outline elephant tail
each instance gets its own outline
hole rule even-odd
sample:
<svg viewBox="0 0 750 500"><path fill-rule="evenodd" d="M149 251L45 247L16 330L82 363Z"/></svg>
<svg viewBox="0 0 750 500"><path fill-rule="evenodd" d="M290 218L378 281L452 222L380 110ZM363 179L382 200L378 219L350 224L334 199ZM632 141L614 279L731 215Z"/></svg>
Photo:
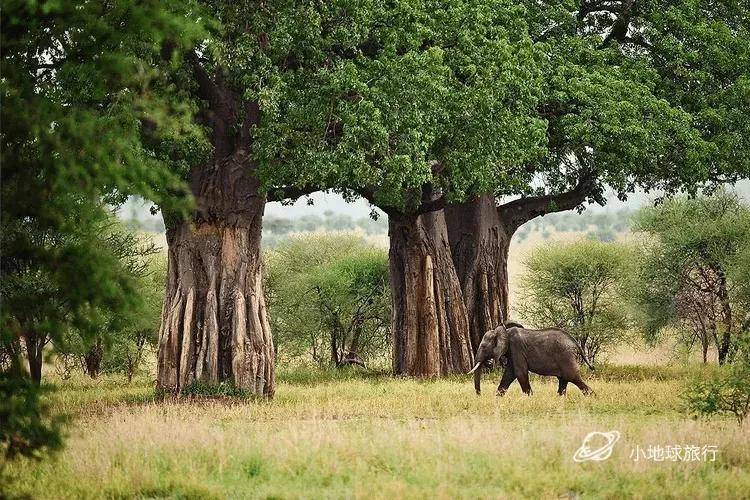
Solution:
<svg viewBox="0 0 750 500"><path fill-rule="evenodd" d="M562 330L574 344L582 361L593 371L595 371L595 367L593 365L588 359L582 346L569 332Z"/></svg>
<svg viewBox="0 0 750 500"><path fill-rule="evenodd" d="M595 368L588 359L579 344L580 355L585 364L593 371L595 371Z"/></svg>

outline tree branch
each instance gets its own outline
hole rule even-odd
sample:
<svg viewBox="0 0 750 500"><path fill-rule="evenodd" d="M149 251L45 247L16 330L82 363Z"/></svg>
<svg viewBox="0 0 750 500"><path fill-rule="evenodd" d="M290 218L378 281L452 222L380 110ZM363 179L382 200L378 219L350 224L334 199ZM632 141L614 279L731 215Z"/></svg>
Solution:
<svg viewBox="0 0 750 500"><path fill-rule="evenodd" d="M271 189L267 192L267 202L280 202L286 200L294 200L321 190L319 187L313 186L285 186Z"/></svg>
<svg viewBox="0 0 750 500"><path fill-rule="evenodd" d="M625 42L631 21L632 10L635 0L624 0L609 33L602 43L600 48L605 48L613 39L619 43Z"/></svg>
<svg viewBox="0 0 750 500"><path fill-rule="evenodd" d="M592 172L582 176L577 185L571 190L562 193L542 196L520 198L499 206L498 211L507 228L513 232L519 227L533 218L551 213L570 210L582 204L593 191L596 186L596 177Z"/></svg>
<svg viewBox="0 0 750 500"><path fill-rule="evenodd" d="M185 54L185 60L189 63L193 70L193 73L199 86L199 94L201 98L210 101L219 99L220 95L218 87L199 60L198 55L192 50Z"/></svg>
<svg viewBox="0 0 750 500"><path fill-rule="evenodd" d="M425 184L422 188L422 192L419 200L419 204L415 210L406 212L399 208L375 203L376 193L376 188L372 187L363 187L352 190L361 196L377 207L389 216L403 216L414 215L416 216L441 210L448 204L444 194L440 194L434 199L434 192L430 184ZM442 172L442 166L433 167L433 171ZM417 193L413 193L416 199Z"/></svg>

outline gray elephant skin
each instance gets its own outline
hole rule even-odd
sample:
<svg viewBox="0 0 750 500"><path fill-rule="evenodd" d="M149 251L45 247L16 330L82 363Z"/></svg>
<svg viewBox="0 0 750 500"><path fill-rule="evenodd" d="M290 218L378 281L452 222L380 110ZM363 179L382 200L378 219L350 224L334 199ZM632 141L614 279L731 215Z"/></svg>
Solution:
<svg viewBox="0 0 750 500"><path fill-rule="evenodd" d="M480 395L481 383L481 368L488 360L494 360L496 366L501 366L501 359L507 355L507 362L497 390L497 395L503 395L512 383L517 379L524 393L531 395L532 391L529 381L529 372L544 376L554 376L559 379L558 394L565 395L568 383L574 383L586 396L593 391L584 383L580 375L578 360L579 356L593 371L593 367L584 354L578 343L564 330L553 328L538 330L527 329L510 323L505 324L484 334L475 358L476 364L469 374L473 373L476 393Z"/></svg>

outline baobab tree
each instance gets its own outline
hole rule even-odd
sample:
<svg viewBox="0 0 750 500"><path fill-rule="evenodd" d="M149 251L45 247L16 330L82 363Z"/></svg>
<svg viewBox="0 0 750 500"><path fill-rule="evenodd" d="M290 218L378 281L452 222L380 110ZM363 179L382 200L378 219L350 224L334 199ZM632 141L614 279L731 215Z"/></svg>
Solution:
<svg viewBox="0 0 750 500"><path fill-rule="evenodd" d="M200 12L208 18L209 36L186 52L168 84L178 96L194 107L195 127L205 131L202 141L180 142L161 136L155 149L175 166L189 185L195 205L188 217L162 209L167 232L168 254L168 276L159 337L157 387L176 393L196 382L211 384L227 381L255 396L270 397L274 392L274 350L263 291L260 246L264 208L270 196L297 197L309 191L282 191L275 186L271 196L263 175L273 171L273 161L263 165L258 158L264 121L272 121L280 73L293 72L306 62L320 68L323 63L318 53L304 53L308 41L311 49L324 41L319 30L333 19L317 9L315 2L300 2L290 6L281 2L259 2L246 5L233 2L199 2ZM174 42L165 43L164 55L171 59Z"/></svg>
<svg viewBox="0 0 750 500"><path fill-rule="evenodd" d="M528 35L522 12L508 2L453 1L416 5L406 2L367 8L346 8L337 45L326 55L324 67L296 74L294 79L317 83L313 86L288 85L274 127L265 130L279 138L275 148L264 150L268 163L283 156L287 167L286 184L310 183L340 191L347 197L363 196L389 216L391 290L393 303L391 326L394 339L394 371L398 374L432 376L469 370L472 358L467 317L458 277L453 266L443 206L450 201L458 201L493 188L539 157L544 150L544 122L534 114L543 81L537 51ZM292 165L306 165L302 175Z"/></svg>
<svg viewBox="0 0 750 500"><path fill-rule="evenodd" d="M661 190L667 194L684 190L693 193L700 188L749 176L748 135L750 122L736 111L747 104L746 77L750 48L747 14L736 2L680 2L617 0L604 2L585 0L574 3L524 1L530 36L545 52L544 90L536 110L547 129L546 154L489 192L464 203L447 205L446 211L452 254L464 295L474 346L484 332L508 316L507 256L511 239L518 227L531 219L552 212L581 208L586 202L603 203L602 192L611 187L622 200L635 190ZM703 57L707 51L718 57Z"/></svg>

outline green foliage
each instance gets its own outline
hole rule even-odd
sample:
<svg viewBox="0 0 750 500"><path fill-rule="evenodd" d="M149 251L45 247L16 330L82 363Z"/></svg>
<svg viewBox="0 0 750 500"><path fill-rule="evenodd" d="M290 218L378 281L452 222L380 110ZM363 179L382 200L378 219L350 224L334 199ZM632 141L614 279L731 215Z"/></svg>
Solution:
<svg viewBox="0 0 750 500"><path fill-rule="evenodd" d="M376 204L410 212L420 202L423 186L430 183L452 199L463 199L468 193L492 191L498 183L514 183L511 173L540 154L544 136L543 122L533 114L540 81L539 54L527 34L522 9L505 0L463 1L415 2L348 1L295 3L269 2L269 12L257 14L247 25L268 36L268 48L257 48L254 35L244 35L245 49L269 62L268 76L256 87L257 78L246 72L243 88L259 96L262 114L255 151L267 186L290 184L337 188L347 194L369 191ZM301 176L299 165L306 166Z"/></svg>
<svg viewBox="0 0 750 500"><path fill-rule="evenodd" d="M49 389L40 387L22 373L24 371L15 360L13 365L0 372L0 441L0 454L7 458L13 458L18 455L33 457L39 457L43 451L60 449L62 442L60 430L63 418L59 416L51 416L48 403L44 402L42 398Z"/></svg>
<svg viewBox="0 0 750 500"><path fill-rule="evenodd" d="M145 354L157 345L167 272L166 254L159 253L146 259L148 266L138 278L137 292L141 300L141 306L121 322L121 327L117 330L108 330L107 334L102 367L104 372L111 373L122 373L127 375L129 382L142 366Z"/></svg>
<svg viewBox="0 0 750 500"><path fill-rule="evenodd" d="M746 176L750 172L748 123L739 110L747 108L750 87L746 71L750 46L747 22L742 10L703 0L666 3L654 0L627 6L625 2L509 2L504 0L397 2L339 0L331 2L267 2L262 9L249 9L234 3L211 4L222 25L221 36L215 37L203 53L210 68L220 66L251 101L256 98L262 113L253 148L265 186L272 191L282 185L335 189L349 196L362 195L387 210L411 212L429 195L443 195L450 201L462 201L473 194L527 195L566 191L586 179L588 200L601 202L607 185L623 198L637 188L692 192Z"/></svg>
<svg viewBox="0 0 750 500"><path fill-rule="evenodd" d="M128 302L116 307L111 304L89 302L84 322L70 322L61 336L44 332L51 337L55 352L69 365L72 359L92 377L98 376L102 368L112 371L121 371L130 377L139 363L147 341L153 342L159 324L166 268L166 263L155 255L159 251L148 238L139 236L126 229L111 215L96 228L97 242L100 249L109 253L116 259L111 270L124 288L119 293L128 293ZM58 311L63 318L70 316L70 312L61 304Z"/></svg>
<svg viewBox="0 0 750 500"><path fill-rule="evenodd" d="M739 251L729 267L728 274L731 280L735 285L735 297L737 302L741 304L742 308L750 314L750 246ZM745 326L745 330L750 330L750 324Z"/></svg>
<svg viewBox="0 0 750 500"><path fill-rule="evenodd" d="M522 296L520 312L525 319L540 327L556 326L569 331L582 347L588 358L593 362L596 356L626 339L628 327L627 313L623 296L623 280L629 269L631 254L630 249L621 245L591 241L581 241L576 243L538 247L525 262L526 271L522 283Z"/></svg>
<svg viewBox="0 0 750 500"><path fill-rule="evenodd" d="M384 251L367 244L361 238L351 235L305 235L288 238L266 253L266 288L273 331L280 357L296 358L322 364L342 365L374 360L379 361L386 357L389 348L388 327L390 314L387 255Z"/></svg>
<svg viewBox="0 0 750 500"><path fill-rule="evenodd" d="M708 378L696 378L683 396L688 410L692 415L707 417L724 414L729 414L735 417L740 425L750 413L750 337L744 336L740 359L730 366L721 367L718 375Z"/></svg>
<svg viewBox="0 0 750 500"><path fill-rule="evenodd" d="M748 133L748 121L736 113L747 106L750 86L746 69L750 60L750 40L746 11L735 2L699 0L683 2L646 1L580 2L560 1L540 2L524 0L531 37L542 45L550 61L541 109L548 122L548 153L539 172L547 178L547 188L570 185L576 174L593 173L599 188L609 184L622 198L639 186L647 190L657 187L671 193L684 189L694 193L698 186L746 177L750 169ZM594 189L590 194L597 200L601 192Z"/></svg>
<svg viewBox="0 0 750 500"><path fill-rule="evenodd" d="M166 195L186 192L182 183L166 164L158 161L148 143L153 136L178 137L197 134L187 119L193 110L174 101L162 73L180 58L180 51L204 33L184 2L129 1L93 2L39 2L12 0L3 3L3 28L0 32L2 50L0 92L3 104L0 108L2 174L0 224L3 251L0 257L2 308L0 320L4 375L10 387L25 388L21 370L10 369L19 365L21 337L40 364L47 339L59 340L69 328L91 332L102 316L132 309L137 301L133 280L105 235L101 234L110 222L106 203L117 203L129 194L139 194L177 209L185 209L184 197ZM57 443L56 427L47 426L41 411L27 411L21 420L0 419L0 429L14 422ZM174 46L173 59L162 50L169 45ZM30 441L31 446L44 447L43 439ZM29 395L27 410L38 401Z"/></svg>
<svg viewBox="0 0 750 500"><path fill-rule="evenodd" d="M721 361L734 350L732 346L736 335L729 335L742 327L742 321L747 313L746 290L746 254L750 241L750 208L732 192L720 191L712 196L693 199L679 198L669 200L656 207L643 209L634 220L634 228L650 235L651 239L642 246L634 285L632 291L638 309L641 313L639 321L647 337L653 340L664 327L676 326L690 332L689 341L700 341L705 351L709 343L714 344L719 351Z"/></svg>

